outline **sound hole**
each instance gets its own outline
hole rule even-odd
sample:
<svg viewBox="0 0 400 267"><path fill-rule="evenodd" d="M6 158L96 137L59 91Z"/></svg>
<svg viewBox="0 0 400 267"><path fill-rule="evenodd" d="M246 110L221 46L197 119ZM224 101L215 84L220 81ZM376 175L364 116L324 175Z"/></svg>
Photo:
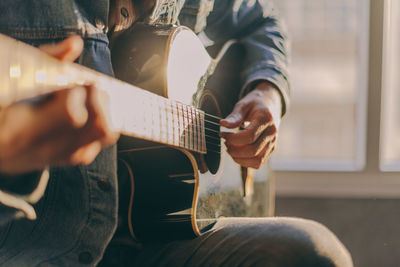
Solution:
<svg viewBox="0 0 400 267"><path fill-rule="evenodd" d="M216 174L219 168L221 159L221 139L219 135L220 127L220 119L221 113L216 100L213 95L209 93L205 93L202 97L200 101L200 108L206 113L205 118L205 126L206 142L207 152L204 156L204 160L206 165L208 169L212 174Z"/></svg>

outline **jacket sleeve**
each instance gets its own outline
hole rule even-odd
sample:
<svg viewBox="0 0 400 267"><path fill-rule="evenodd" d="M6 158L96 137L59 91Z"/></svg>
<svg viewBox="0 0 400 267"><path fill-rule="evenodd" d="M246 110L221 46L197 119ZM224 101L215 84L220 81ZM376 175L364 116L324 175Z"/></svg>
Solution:
<svg viewBox="0 0 400 267"><path fill-rule="evenodd" d="M239 97L245 94L258 81L267 81L274 85L281 94L282 104L282 115L284 115L289 104L288 57L287 39L276 11L271 1L265 0L244 0L240 1L224 0L215 0L213 10L207 18L207 26L204 31L207 37L216 44L225 42L230 39L237 39L243 45L244 51L244 58L241 76L242 88Z"/></svg>
<svg viewBox="0 0 400 267"><path fill-rule="evenodd" d="M32 204L35 204L44 194L49 178L49 170L45 170L18 175L14 175L0 174L0 225L8 222L12 220L25 217L32 220L36 218L36 214Z"/></svg>

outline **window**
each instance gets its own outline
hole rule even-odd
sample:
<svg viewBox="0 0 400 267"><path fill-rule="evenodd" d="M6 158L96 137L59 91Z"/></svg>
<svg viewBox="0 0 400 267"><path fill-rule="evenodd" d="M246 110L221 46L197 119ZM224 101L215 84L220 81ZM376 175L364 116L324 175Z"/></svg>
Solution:
<svg viewBox="0 0 400 267"><path fill-rule="evenodd" d="M384 171L400 171L400 91L400 74L399 76L400 66L399 60L400 56L400 33L398 27L400 20L400 1L386 1L385 18L386 25L384 35L385 44L384 45L383 66L382 99L382 103L381 107L382 111L381 115L380 164L380 168Z"/></svg>
<svg viewBox="0 0 400 267"><path fill-rule="evenodd" d="M311 29L332 25L332 19L324 18L334 10L342 10L340 14L345 13L353 18L345 18L339 15L333 16L345 22L338 22L337 28L349 33L341 35L353 40L353 44L343 52L354 59L343 58L338 51L335 56L341 57L342 69L354 68L348 80L340 80L341 85L351 89L352 94L344 93L339 87L329 96L327 87L335 88L336 77L345 77L338 67L333 68L335 60L328 57L332 45L341 41L333 38L331 44L308 50L308 55L319 52L309 70L301 66L307 66L309 56L302 56L296 44L302 36L291 33L293 58L292 71L293 92L291 113L282 124L278 153L271 164L276 171L276 194L282 196L287 196L364 198L368 197L379 198L400 198L400 146L399 142L400 126L400 109L397 102L400 98L400 75L396 74L400 70L398 61L400 48L400 33L397 28L400 21L400 2L396 0L369 1L359 0L343 1L280 0L276 2L284 15L292 8L291 3L302 6L303 17L307 7L313 10L318 7L325 9L317 14L319 22L311 18L296 18L294 13L290 14L287 21L290 31L301 28L307 21L312 20ZM321 68L330 66L334 76L333 82L326 78L326 82L319 85L321 94L307 93L307 80L300 73L313 71L314 75L325 71L318 70L317 66ZM333 136L326 128L333 124L351 127L346 134L340 135L338 129ZM301 114L301 108L305 106L302 101L308 101L308 107L315 107L307 113ZM340 110L340 105L345 103L354 107ZM317 31L323 36L340 36L325 34L326 29ZM303 130L305 124L315 128L308 131ZM315 145L312 138L319 145L311 149L306 145ZM327 112L325 103L332 108L332 113ZM337 5L345 5L349 8L337 9ZM337 119L341 113L345 122ZM327 65L317 62L320 57ZM345 144L352 146L346 151ZM299 96L304 91L307 97ZM320 114L328 113L327 117ZM302 139L307 134L311 135ZM313 135L325 135L313 137Z"/></svg>
<svg viewBox="0 0 400 267"><path fill-rule="evenodd" d="M280 0L275 2L287 26L291 42L291 64L290 68L292 89L290 110L281 125L278 147L271 161L271 165L275 170L346 171L361 170L365 164L366 116L368 56L368 20L369 0Z"/></svg>

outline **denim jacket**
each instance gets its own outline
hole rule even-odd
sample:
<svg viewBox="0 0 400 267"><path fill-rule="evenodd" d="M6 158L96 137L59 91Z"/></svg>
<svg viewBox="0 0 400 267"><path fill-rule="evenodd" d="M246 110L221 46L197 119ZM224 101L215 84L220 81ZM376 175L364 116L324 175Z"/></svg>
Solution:
<svg viewBox="0 0 400 267"><path fill-rule="evenodd" d="M24 188L24 196L28 195L26 191L36 191L39 184L46 185L47 180L37 179L37 183L27 183L20 179L12 186L5 182L8 178L0 174L0 266L84 266L96 264L100 259L117 226L118 198L116 167L116 148L113 146L101 152L94 162L88 166L82 166L51 169L46 191L37 204L29 198L20 196L17 188L30 184L30 188ZM287 51L285 38L275 11L269 0L186 0L179 16L180 24L188 26L210 43L217 44L235 38L245 47L246 54L242 74L242 95L255 81L266 80L274 84L281 94L284 114L288 105L289 86L287 72ZM1 0L0 5L0 32L35 45L63 38L76 32L84 38L85 44L84 50L78 62L108 75L113 75L107 39L109 0ZM36 220L16 219L24 216Z"/></svg>

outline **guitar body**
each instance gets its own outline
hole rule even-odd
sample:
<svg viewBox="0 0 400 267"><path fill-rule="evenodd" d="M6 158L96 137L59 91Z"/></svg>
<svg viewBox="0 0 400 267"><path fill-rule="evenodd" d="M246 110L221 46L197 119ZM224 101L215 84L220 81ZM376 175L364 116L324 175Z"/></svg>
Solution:
<svg viewBox="0 0 400 267"><path fill-rule="evenodd" d="M119 172L118 170L120 214L122 218L118 232L125 233L129 232L131 236L143 242L158 239L171 240L193 238L211 227L219 217L267 216L269 211L268 202L268 173L265 166L258 171L243 169L232 161L218 135L219 129L219 117L225 117L232 109L240 89L239 74L244 51L238 44L231 45L223 55L211 76L207 77L196 75L196 81L188 81L192 76L187 72L203 73L208 70L197 66L196 61L207 62L210 58L201 59L197 57L208 55L201 45L195 46L194 50L189 50L180 57L184 67L177 71L181 74L182 84L171 82L167 69L171 64L170 54L175 50L171 46L181 33L194 36L188 29L183 27L149 26L139 25L117 39L112 47L113 66L117 78L165 97L172 98L186 104L190 104L212 115L207 117L205 124L207 153L203 154L126 136L122 136L118 144ZM131 105L135 105L134 98Z"/></svg>

